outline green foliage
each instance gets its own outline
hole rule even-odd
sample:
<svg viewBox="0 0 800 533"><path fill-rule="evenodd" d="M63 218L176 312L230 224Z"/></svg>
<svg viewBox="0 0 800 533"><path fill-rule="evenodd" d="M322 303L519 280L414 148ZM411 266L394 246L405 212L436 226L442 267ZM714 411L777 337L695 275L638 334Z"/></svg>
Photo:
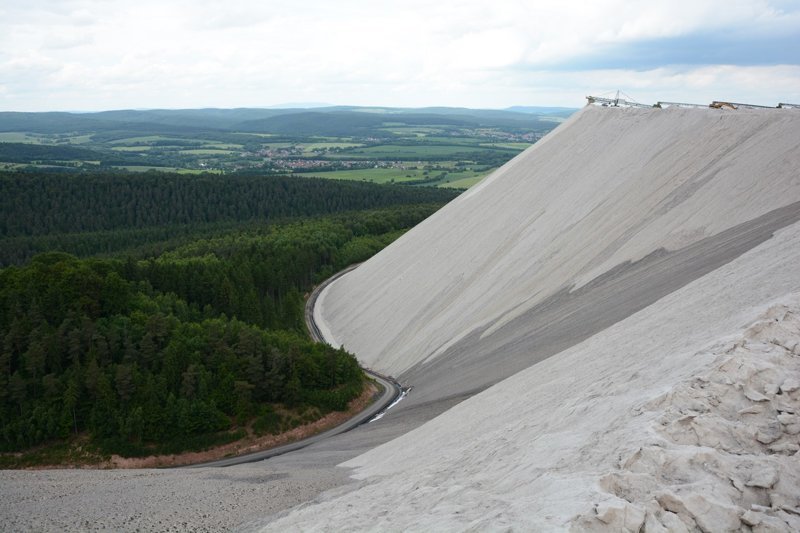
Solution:
<svg viewBox="0 0 800 533"><path fill-rule="evenodd" d="M278 413L273 409L268 409L256 418L253 424L253 429L257 435L270 434L279 434L283 429L283 424L285 417Z"/></svg>
<svg viewBox="0 0 800 533"><path fill-rule="evenodd" d="M351 354L306 339L303 320L304 295L314 283L350 263L365 259L435 210L432 206L409 206L312 219L197 240L151 259L80 259L58 251L37 255L26 265L0 269L0 451L17 451L87 432L100 451L132 456L157 452L170 453L227 442L243 435L237 428L255 417L254 430L258 434L284 431L331 410L341 410L363 390L362 372ZM301 418L274 411L277 404L308 410Z"/></svg>
<svg viewBox="0 0 800 533"><path fill-rule="evenodd" d="M393 205L446 201L455 197L453 192L396 187L381 187L366 183L353 183L283 177L263 177L162 174L131 175L119 174L56 175L48 174L0 173L0 236L6 237L141 228L182 224L201 224L230 221L268 220L273 221L283 218L309 216Z"/></svg>
<svg viewBox="0 0 800 533"><path fill-rule="evenodd" d="M26 163L32 161L40 161L45 162L54 161L87 160L93 161L101 159L102 155L91 150L69 146L51 146L22 143L10 143L0 142L0 161L15 163Z"/></svg>
<svg viewBox="0 0 800 533"><path fill-rule="evenodd" d="M561 110L543 110L531 113L510 111L449 108L406 109L390 108L328 107L312 109L231 109L112 111L97 113L24 113L0 112L0 167L64 173L83 172L105 173L112 169L134 172L159 171L201 173L246 173L278 175L312 173L319 176L380 182L415 182L424 186L439 185L446 180L424 179L416 173L424 171L422 162L451 163L490 169L500 165L550 130L568 114Z"/></svg>
<svg viewBox="0 0 800 533"><path fill-rule="evenodd" d="M211 308L218 312L267 328L304 331L302 308L303 296L310 286L350 264L365 260L399 236L402 230L411 227L435 211L435 206L411 206L311 220L271 227L261 231L233 234L207 239L200 239L154 259L123 265L128 276L147 281L157 290L164 293L173 293L199 309Z"/></svg>
<svg viewBox="0 0 800 533"><path fill-rule="evenodd" d="M78 457L61 444L75 440L95 453L134 456L202 448L242 438L245 426L260 434L282 432L347 406L363 389L363 374L351 354L307 340L303 315L304 297L316 283L349 264L365 260L426 217L454 194L438 191L283 178L152 175L13 175L0 175L0 264L13 265L0 270L0 451L26 451L22 458L0 463L12 465ZM352 211L367 206L393 206L369 211ZM419 200L437 203L412 206Z"/></svg>
<svg viewBox="0 0 800 533"><path fill-rule="evenodd" d="M361 373L354 359L343 351L313 343L298 333L268 332L235 319L206 318L172 294L154 293L147 282L124 281L109 262L81 261L63 254L38 255L26 268L13 267L0 272L1 329L3 341L1 378L9 390L0 407L0 449L6 451L23 449L45 441L65 437L75 431L89 430L104 450L134 455L143 443L158 443L162 449L194 445L201 436L215 435L230 428L232 417L249 418L256 402L311 402L325 409L343 409L342 398L350 394L344 404L360 392ZM295 383L291 398L284 396Z"/></svg>
<svg viewBox="0 0 800 533"><path fill-rule="evenodd" d="M154 256L178 243L233 230L267 227L269 223L294 217L316 216L362 209L429 202L443 203L455 197L455 192L403 187L392 187L363 183L280 177L228 177L208 175L188 176L169 174L126 175L122 174L86 174L72 175L0 173L0 265L21 264L37 253L58 249L82 256L115 253L139 246Z"/></svg>

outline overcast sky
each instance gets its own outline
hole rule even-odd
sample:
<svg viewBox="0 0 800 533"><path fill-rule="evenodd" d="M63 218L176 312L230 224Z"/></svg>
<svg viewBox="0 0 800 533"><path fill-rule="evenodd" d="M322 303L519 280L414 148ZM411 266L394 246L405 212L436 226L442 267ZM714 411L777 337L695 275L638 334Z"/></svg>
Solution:
<svg viewBox="0 0 800 533"><path fill-rule="evenodd" d="M708 103L716 99L773 105L782 102L800 102L800 1L756 0L585 1L551 0L366 0L0 0L0 110L25 111L142 108L262 107L289 102L397 106L455 106L501 108L513 105L583 106L585 96L620 89L644 104L664 100Z"/></svg>

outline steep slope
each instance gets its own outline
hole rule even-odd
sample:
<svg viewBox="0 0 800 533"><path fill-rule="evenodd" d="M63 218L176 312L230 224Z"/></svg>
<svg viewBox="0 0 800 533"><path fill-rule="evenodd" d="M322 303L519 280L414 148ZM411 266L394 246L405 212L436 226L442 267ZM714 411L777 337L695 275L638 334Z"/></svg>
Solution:
<svg viewBox="0 0 800 533"><path fill-rule="evenodd" d="M799 419L800 403L800 223L794 224L740 257L583 342L521 372L468 399L424 425L344 464L354 468L360 484L346 492L339 490L268 525L270 531L301 530L486 530L563 531L577 525L577 530L638 531L646 520L650 531L732 531L749 522L775 526L764 531L797 531L800 525L796 512L800 489L800 464L797 460Z"/></svg>
<svg viewBox="0 0 800 533"><path fill-rule="evenodd" d="M604 530L693 531L754 529L776 531L800 530L800 268L800 113L790 110L650 110L587 107L546 138L373 258L329 287L315 313L330 338L356 352L368 366L397 376L414 390L384 420L387 425L422 411L442 413L413 430L344 463L360 483L333 492L269 524L268 529L447 529Z"/></svg>
<svg viewBox="0 0 800 533"><path fill-rule="evenodd" d="M641 109L586 107L549 135L365 264L336 282L321 296L317 316L334 341L357 353L366 365L401 378L416 389L409 402L427 402L439 398L474 393L596 333L727 262L770 237L773 231L800 218L800 178L797 171L800 148L800 113L790 110Z"/></svg>
<svg viewBox="0 0 800 533"><path fill-rule="evenodd" d="M694 530L716 524L798 530L800 422L800 115L797 110L659 110L586 108L539 143L330 288L316 314L331 335L375 369L394 374L414 389L382 419L292 454L224 470L94 472L90 471L0 472L0 517L17 528L58 531L96 527L120 530L211 529L254 528L269 519L269 530L404 530L503 529L513 525L522 530L607 529ZM286 508L307 502L286 515Z"/></svg>

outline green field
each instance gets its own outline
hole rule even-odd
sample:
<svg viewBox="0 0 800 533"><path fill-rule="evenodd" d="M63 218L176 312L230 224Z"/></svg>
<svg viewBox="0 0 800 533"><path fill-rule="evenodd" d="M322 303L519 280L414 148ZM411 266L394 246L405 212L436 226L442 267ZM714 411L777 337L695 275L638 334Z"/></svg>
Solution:
<svg viewBox="0 0 800 533"><path fill-rule="evenodd" d="M539 138L549 130L568 113L531 114L511 111L432 108L409 109L336 106L327 108L284 110L254 109L163 110L119 111L97 114L17 114L0 112L0 123L9 132L0 132L0 160L15 167L56 168L66 171L89 168L89 160L100 170L114 168L141 171L221 172L274 175L317 176L342 180L405 183L410 185L466 187L530 146L528 139Z"/></svg>
<svg viewBox="0 0 800 533"><path fill-rule="evenodd" d="M455 162L445 162L439 168L426 170L422 168L409 168L405 169L397 168L362 169L308 173L300 175L332 179L373 182L378 183L392 183L417 182L421 180L430 180L426 185L454 188L467 188L481 179L495 169L480 170L464 169L455 169ZM440 168L446 166L450 168Z"/></svg>
<svg viewBox="0 0 800 533"><path fill-rule="evenodd" d="M41 139L37 136L33 134L22 133L18 132L0 132L0 142L26 143L37 144L41 144Z"/></svg>
<svg viewBox="0 0 800 533"><path fill-rule="evenodd" d="M497 143L483 143L479 146L490 148L510 149L517 150L524 150L531 146L531 143L517 142L501 142Z"/></svg>
<svg viewBox="0 0 800 533"><path fill-rule="evenodd" d="M487 174L480 174L482 175L477 175L443 183L436 185L439 187L443 187L461 189L466 189L476 184L482 180Z"/></svg>
<svg viewBox="0 0 800 533"><path fill-rule="evenodd" d="M476 147L481 146L481 140L479 139L467 137L447 136L427 136L423 139L425 143L464 146Z"/></svg>
<svg viewBox="0 0 800 533"><path fill-rule="evenodd" d="M448 171L440 183L436 183L436 186L441 187L460 188L465 189L476 183L495 170L497 168L490 168L492 169L470 170L464 170Z"/></svg>
<svg viewBox="0 0 800 533"><path fill-rule="evenodd" d="M487 149L477 146L453 145L401 145L383 144L385 145L371 146L351 150L337 154L339 157L346 158L350 157L365 158L378 158L404 160L425 159L433 157L448 157L458 154L464 154L476 151L483 151Z"/></svg>
<svg viewBox="0 0 800 533"><path fill-rule="evenodd" d="M388 183L395 182L400 183L404 181L424 179L423 170L419 169L379 168L377 169L364 169L318 172L310 173L301 175L332 179L359 181L365 181L377 183Z"/></svg>
<svg viewBox="0 0 800 533"><path fill-rule="evenodd" d="M239 144L219 142L215 141L207 141L207 147L216 149L225 150L241 150L243 147L243 145Z"/></svg>
<svg viewBox="0 0 800 533"><path fill-rule="evenodd" d="M151 150L152 147L148 145L139 145L137 146L114 146L111 148L113 151L128 152L138 152Z"/></svg>
<svg viewBox="0 0 800 533"><path fill-rule="evenodd" d="M232 150L221 149L213 148L200 148L196 149L180 150L178 153L186 155L227 155L235 152Z"/></svg>

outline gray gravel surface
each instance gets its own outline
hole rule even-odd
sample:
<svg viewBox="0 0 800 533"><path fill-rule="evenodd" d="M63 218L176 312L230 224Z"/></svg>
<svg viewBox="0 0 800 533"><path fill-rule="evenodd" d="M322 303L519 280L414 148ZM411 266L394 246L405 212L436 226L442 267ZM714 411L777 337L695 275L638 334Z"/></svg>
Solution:
<svg viewBox="0 0 800 533"><path fill-rule="evenodd" d="M344 469L324 468L306 468L296 463L282 465L277 461L258 463L223 469L213 468L193 470L132 470L120 471L76 470L0 471L0 514L3 531L215 531L234 529L246 522L262 518L313 498L319 493L343 483L347 478Z"/></svg>

